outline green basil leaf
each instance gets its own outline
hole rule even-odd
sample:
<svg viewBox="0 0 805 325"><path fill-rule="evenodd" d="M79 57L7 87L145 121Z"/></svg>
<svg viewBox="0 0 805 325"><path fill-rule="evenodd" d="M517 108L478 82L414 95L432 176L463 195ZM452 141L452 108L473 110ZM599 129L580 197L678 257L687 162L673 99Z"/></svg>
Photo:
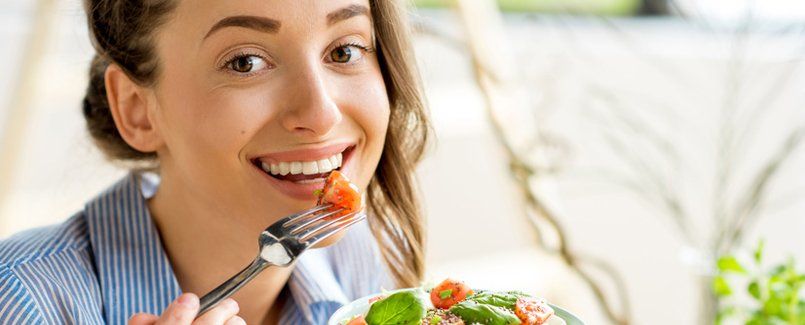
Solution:
<svg viewBox="0 0 805 325"><path fill-rule="evenodd" d="M372 304L365 318L366 322L370 325L412 325L419 324L421 320L426 314L426 308L415 290L408 290L395 293L383 299Z"/></svg>
<svg viewBox="0 0 805 325"><path fill-rule="evenodd" d="M481 304L485 304L494 306L501 307L513 310L516 302L519 297L523 297L528 295L513 291L511 292L480 292L476 294L467 297L467 301L468 300Z"/></svg>
<svg viewBox="0 0 805 325"><path fill-rule="evenodd" d="M439 297L442 299L446 299L452 295L452 289L446 289L448 290L444 290L440 292L439 293Z"/></svg>
<svg viewBox="0 0 805 325"><path fill-rule="evenodd" d="M448 311L458 316L467 324L472 324L477 323L487 325L517 325L521 323L518 317L511 311L505 308L486 304L480 304L474 301L466 300L452 306Z"/></svg>

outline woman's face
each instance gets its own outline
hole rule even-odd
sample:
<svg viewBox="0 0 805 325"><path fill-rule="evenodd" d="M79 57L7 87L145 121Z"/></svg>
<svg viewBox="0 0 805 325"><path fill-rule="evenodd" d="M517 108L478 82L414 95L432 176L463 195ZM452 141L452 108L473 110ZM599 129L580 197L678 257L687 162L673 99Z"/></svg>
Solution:
<svg viewBox="0 0 805 325"><path fill-rule="evenodd" d="M180 0L171 17L156 33L156 46L161 72L154 88L153 123L165 145L158 150L164 184L178 184L183 195L233 218L250 217L268 221L311 206L315 200L314 191L323 185L323 177L336 166L364 191L373 174L382 152L389 116L389 104L383 78L374 49L374 35L368 0Z"/></svg>

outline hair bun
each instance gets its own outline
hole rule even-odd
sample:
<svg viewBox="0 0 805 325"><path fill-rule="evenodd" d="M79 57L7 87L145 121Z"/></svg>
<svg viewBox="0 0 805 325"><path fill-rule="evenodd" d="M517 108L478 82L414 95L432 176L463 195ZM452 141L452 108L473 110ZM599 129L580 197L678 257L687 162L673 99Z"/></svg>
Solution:
<svg viewBox="0 0 805 325"><path fill-rule="evenodd" d="M139 152L124 141L117 129L109 107L106 93L104 75L109 64L116 64L134 81L145 86L153 82L157 73L157 60L153 49L152 36L154 31L165 19L176 4L176 0L83 0L92 43L96 50L89 69L89 84L82 105L83 114L87 124L87 128L95 143L110 160L148 161L156 158L156 154Z"/></svg>

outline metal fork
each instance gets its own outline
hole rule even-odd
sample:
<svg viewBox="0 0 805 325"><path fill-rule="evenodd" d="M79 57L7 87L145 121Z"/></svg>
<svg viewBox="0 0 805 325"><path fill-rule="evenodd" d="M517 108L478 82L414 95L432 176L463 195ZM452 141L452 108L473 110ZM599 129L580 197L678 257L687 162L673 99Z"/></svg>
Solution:
<svg viewBox="0 0 805 325"><path fill-rule="evenodd" d="M297 257L309 248L332 235L366 218L365 213L361 210L333 218L326 219L344 211L345 209L329 210L333 205L326 205L319 205L307 210L286 217L274 223L263 231L258 239L260 251L255 259L244 269L205 295L200 300L200 310L196 317L199 317L221 301L229 297L250 281L269 266L275 266L286 267L295 261Z"/></svg>

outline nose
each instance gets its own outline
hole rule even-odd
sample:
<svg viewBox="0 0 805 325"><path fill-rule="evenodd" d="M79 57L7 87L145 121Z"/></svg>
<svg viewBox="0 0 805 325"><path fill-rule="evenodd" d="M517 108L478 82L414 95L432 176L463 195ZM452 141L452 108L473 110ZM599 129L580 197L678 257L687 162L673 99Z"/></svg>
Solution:
<svg viewBox="0 0 805 325"><path fill-rule="evenodd" d="M295 78L290 78L284 111L281 117L281 124L285 129L294 134L307 137L319 137L328 134L342 119L341 112L328 91L325 79L324 73L311 66L297 74Z"/></svg>

